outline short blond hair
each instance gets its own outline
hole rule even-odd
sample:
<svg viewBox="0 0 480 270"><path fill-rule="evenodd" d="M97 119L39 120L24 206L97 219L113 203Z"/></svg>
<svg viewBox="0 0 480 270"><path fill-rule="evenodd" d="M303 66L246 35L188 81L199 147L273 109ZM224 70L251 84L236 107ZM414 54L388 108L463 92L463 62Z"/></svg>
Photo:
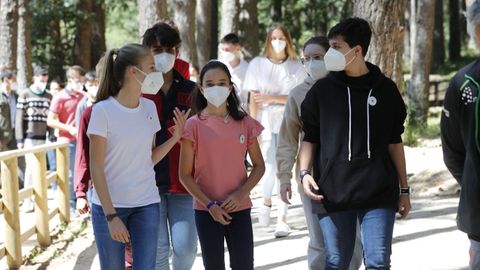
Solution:
<svg viewBox="0 0 480 270"><path fill-rule="evenodd" d="M76 79L80 76L85 76L86 72L82 67L78 65L74 65L67 68L66 75L67 79Z"/></svg>

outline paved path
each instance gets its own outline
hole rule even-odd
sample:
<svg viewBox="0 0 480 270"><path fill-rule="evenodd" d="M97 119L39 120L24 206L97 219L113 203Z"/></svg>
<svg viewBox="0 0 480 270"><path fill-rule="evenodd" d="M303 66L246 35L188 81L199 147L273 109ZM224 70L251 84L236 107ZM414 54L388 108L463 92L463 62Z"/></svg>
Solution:
<svg viewBox="0 0 480 270"><path fill-rule="evenodd" d="M413 209L407 220L397 220L394 231L392 266L392 270L420 270L467 269L469 243L465 235L457 230L455 221L458 199L457 195L443 196L437 196L431 192L432 196L412 198ZM255 265L257 270L273 269L286 270L307 269L306 258L306 249L308 241L308 234L299 197L298 195L293 197L293 203L289 211L289 223L292 229L292 234L288 237L276 240L273 236L274 225L268 228L259 227L256 222L258 210L261 200L259 196L254 197L254 206L252 213L254 223L255 257ZM77 238L65 247L59 257L40 255L36 265L21 268L23 269L69 269L82 270L87 269L98 270L99 266L91 225ZM425 152L407 149L407 159L410 174L419 175L428 167L432 172L428 179L439 178L433 165L441 163L441 150L437 147ZM203 269L200 252L195 262L194 270ZM419 163L414 156L418 156L423 160L428 160L428 166ZM426 185L430 190L440 189L426 181ZM276 215L276 208L274 207L272 213L272 222ZM4 269L4 264L1 260L0 269ZM253 192L258 194L258 186ZM228 253L226 253L226 260L228 266Z"/></svg>

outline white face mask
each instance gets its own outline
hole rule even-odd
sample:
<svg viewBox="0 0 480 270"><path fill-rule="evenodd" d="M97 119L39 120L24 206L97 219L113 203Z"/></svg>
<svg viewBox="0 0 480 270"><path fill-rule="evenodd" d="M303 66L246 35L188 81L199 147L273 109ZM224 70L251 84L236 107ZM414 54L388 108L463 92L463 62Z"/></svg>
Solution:
<svg viewBox="0 0 480 270"><path fill-rule="evenodd" d="M349 54L353 49L354 48L351 49L344 55L339 51L335 49L331 48L329 48L329 49L325 55L324 58L325 65L327 70L332 71L341 71L354 60L356 56L351 59L348 63L346 63L345 56Z"/></svg>
<svg viewBox="0 0 480 270"><path fill-rule="evenodd" d="M287 44L286 41L277 39L275 39L271 41L271 46L272 44L273 49L277 54L282 52L285 48Z"/></svg>
<svg viewBox="0 0 480 270"><path fill-rule="evenodd" d="M307 72L311 78L315 81L325 77L328 73L328 70L326 69L325 62L322 60L313 60L313 59L304 64Z"/></svg>
<svg viewBox="0 0 480 270"><path fill-rule="evenodd" d="M232 52L228 52L226 51L220 50L220 53L219 60L226 62L230 62L234 60L237 56L236 54Z"/></svg>
<svg viewBox="0 0 480 270"><path fill-rule="evenodd" d="M218 108L219 107L225 102L230 94L230 90L228 87L222 86L214 86L210 87L204 88L203 94L207 101L213 105Z"/></svg>
<svg viewBox="0 0 480 270"><path fill-rule="evenodd" d="M135 77L137 81L141 86L141 92L144 94L154 95L157 94L160 89L163 85L164 81L162 72L152 72L148 74L147 74L141 70L139 68L135 67L140 72L145 75L143 82L141 82Z"/></svg>
<svg viewBox="0 0 480 270"><path fill-rule="evenodd" d="M156 54L154 57L155 64L156 70L160 72L165 73L169 72L173 67L175 62L175 55L169 53L163 52L162 53Z"/></svg>
<svg viewBox="0 0 480 270"><path fill-rule="evenodd" d="M87 91L92 97L96 97L97 91L98 93L98 86L94 85L89 85L91 86L85 86L87 90Z"/></svg>
<svg viewBox="0 0 480 270"><path fill-rule="evenodd" d="M42 91L46 90L47 82L38 82L36 85L38 91Z"/></svg>

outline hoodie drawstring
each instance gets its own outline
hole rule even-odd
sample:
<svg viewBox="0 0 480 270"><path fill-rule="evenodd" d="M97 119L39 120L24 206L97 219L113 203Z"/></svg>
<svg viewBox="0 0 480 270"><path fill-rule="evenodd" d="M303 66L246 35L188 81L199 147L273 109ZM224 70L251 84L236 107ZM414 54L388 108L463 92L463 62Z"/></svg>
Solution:
<svg viewBox="0 0 480 270"><path fill-rule="evenodd" d="M351 148L351 128L352 120L351 103L351 96L350 89L347 85L348 94L348 98L349 112L349 137L348 148L349 152L348 156L348 160L351 161L351 157L352 153Z"/></svg>
<svg viewBox="0 0 480 270"><path fill-rule="evenodd" d="M349 151L348 156L348 160L351 161L352 157L352 115L351 96L351 92L349 87L347 86L348 97L349 115L349 134L348 149ZM369 110L370 105L369 102L373 89L370 89L366 102L367 124L366 122L367 128L367 154L369 160L371 158L370 139L370 115Z"/></svg>

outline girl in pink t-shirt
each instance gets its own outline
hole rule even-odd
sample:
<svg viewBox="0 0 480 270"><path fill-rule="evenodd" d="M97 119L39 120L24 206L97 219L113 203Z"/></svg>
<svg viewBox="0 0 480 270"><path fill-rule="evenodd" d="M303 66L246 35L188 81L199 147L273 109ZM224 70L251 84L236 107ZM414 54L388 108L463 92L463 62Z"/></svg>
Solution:
<svg viewBox="0 0 480 270"><path fill-rule="evenodd" d="M184 187L196 198L194 203L196 224L202 251L203 262L206 269L224 269L224 238L227 243L230 256L230 262L232 269L253 269L253 233L250 212L252 205L249 194L264 174L265 166L257 138L263 129L261 125L239 108L239 102L235 92L228 68L222 63L218 61L210 61L200 72L199 88L193 93L192 108L196 111L196 115L187 120L182 138L179 175ZM248 176L244 163L244 158L247 150L251 158L254 168Z"/></svg>

